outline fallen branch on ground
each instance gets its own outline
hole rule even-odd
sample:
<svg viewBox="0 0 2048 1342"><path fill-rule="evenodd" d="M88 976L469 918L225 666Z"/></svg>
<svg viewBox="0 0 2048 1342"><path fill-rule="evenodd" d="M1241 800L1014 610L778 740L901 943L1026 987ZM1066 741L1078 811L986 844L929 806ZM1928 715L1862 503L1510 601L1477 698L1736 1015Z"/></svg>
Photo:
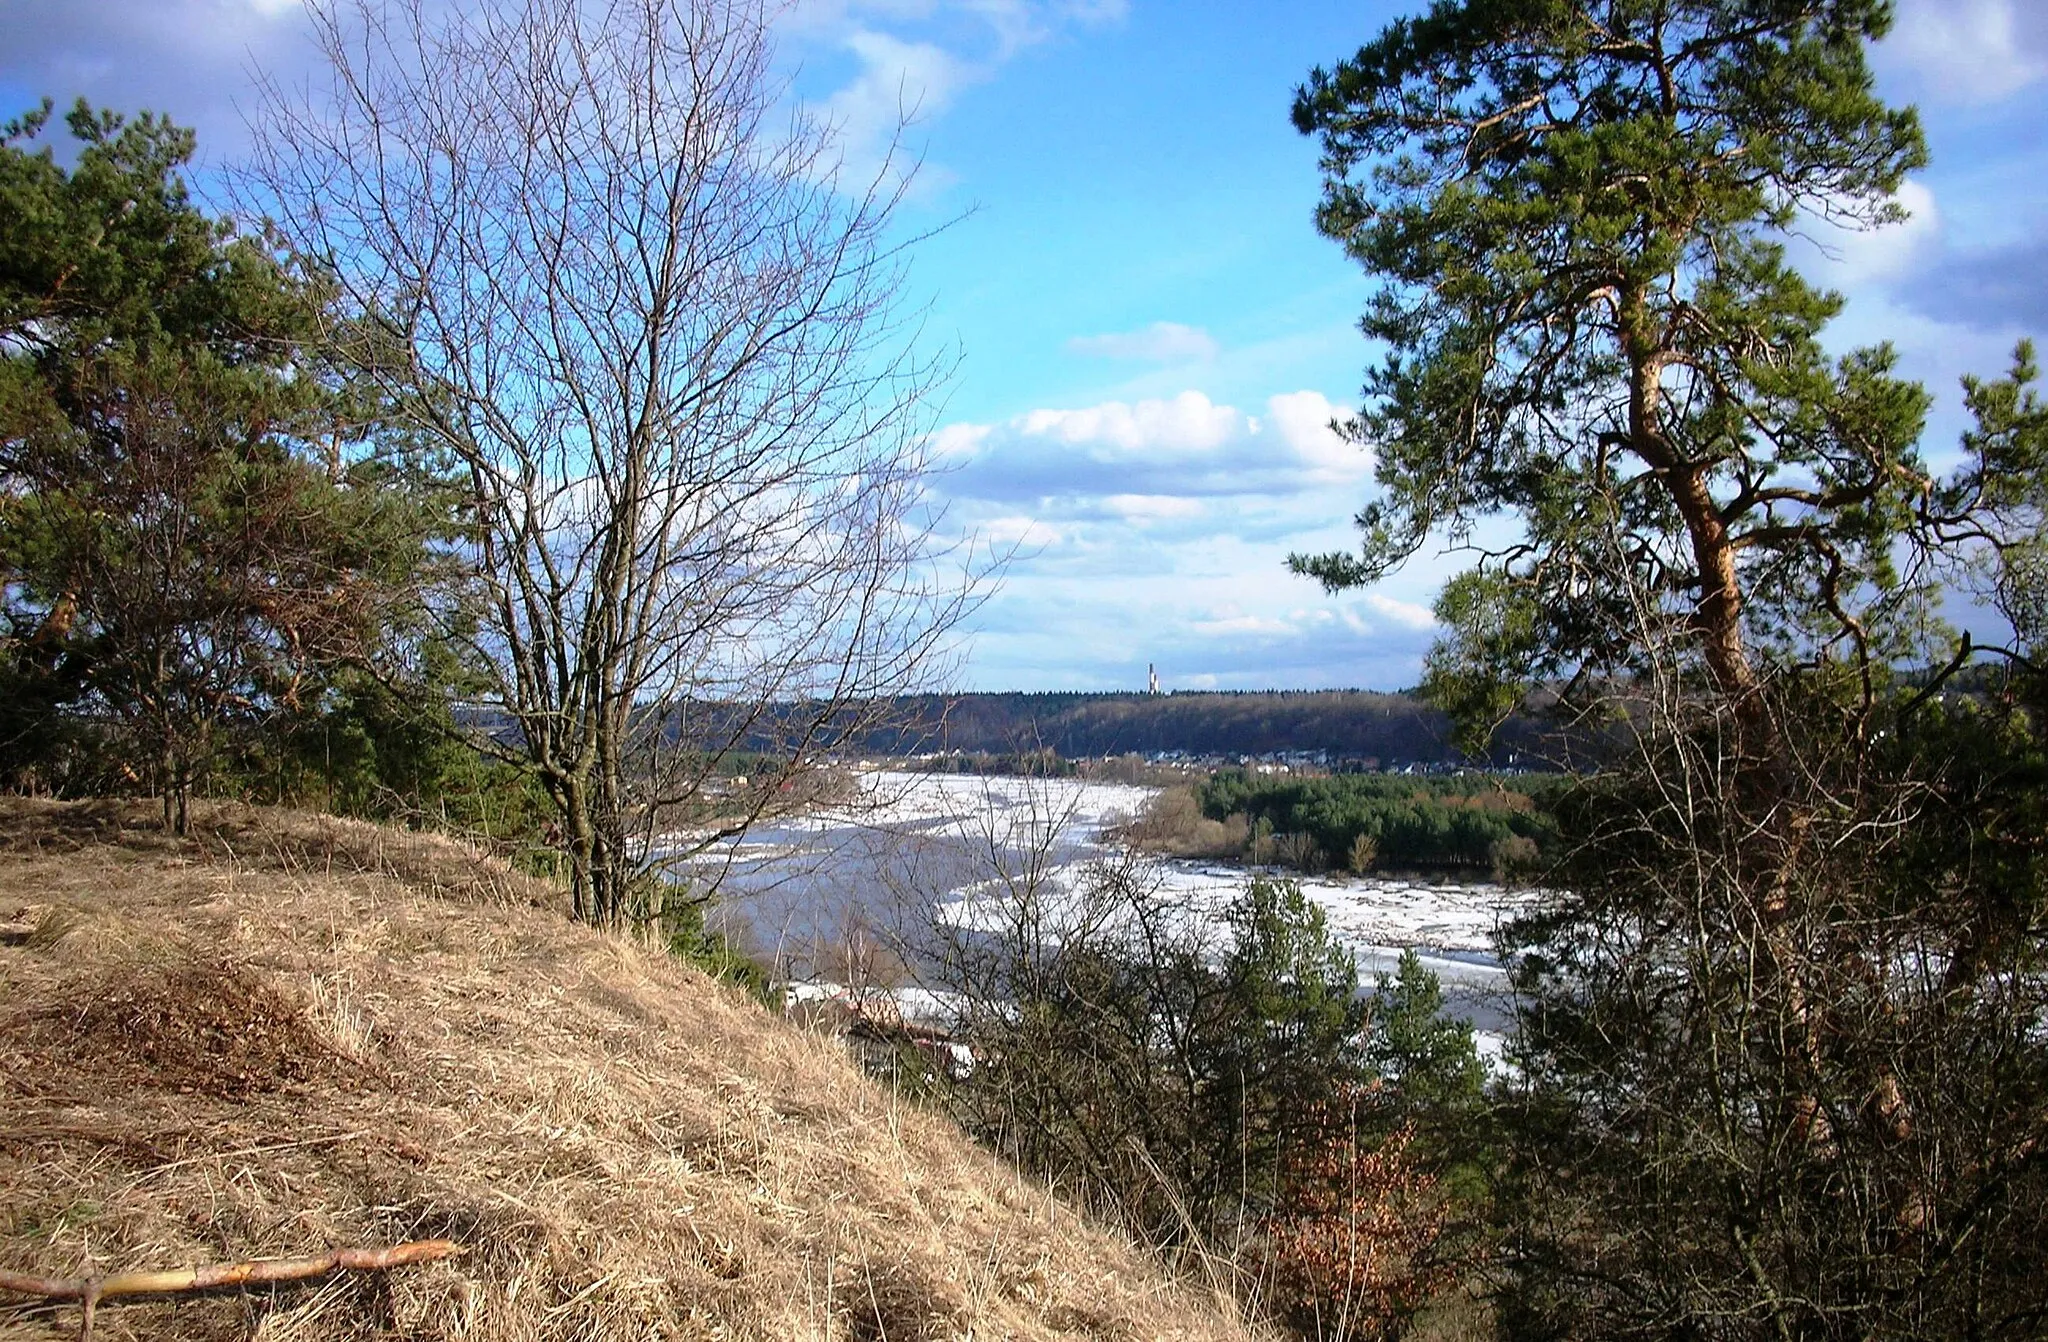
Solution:
<svg viewBox="0 0 2048 1342"><path fill-rule="evenodd" d="M306 1280L340 1270L371 1271L439 1260L461 1252L463 1247L449 1240L436 1239L380 1248L337 1249L315 1257L235 1262L172 1270L129 1272L81 1278L42 1277L0 1269L0 1291L64 1300L78 1300L84 1306L80 1342L89 1342L97 1303L118 1296L183 1293L218 1288Z"/></svg>

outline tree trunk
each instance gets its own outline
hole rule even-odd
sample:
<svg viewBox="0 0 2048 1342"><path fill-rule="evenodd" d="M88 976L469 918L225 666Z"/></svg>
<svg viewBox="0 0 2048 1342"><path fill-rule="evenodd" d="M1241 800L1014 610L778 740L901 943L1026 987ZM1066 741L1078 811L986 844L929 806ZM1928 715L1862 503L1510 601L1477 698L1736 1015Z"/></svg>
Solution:
<svg viewBox="0 0 2048 1342"><path fill-rule="evenodd" d="M1687 530L1699 587L1691 622L1717 693L1730 708L1738 730L1739 783L1750 786L1758 769L1765 779L1781 780L1783 745L1763 697L1762 686L1749 657L1741 625L1744 604L1733 539L1713 497L1707 478L1708 462L1684 459L1664 430L1661 373L1668 359L1641 291L1633 291L1623 299L1620 337L1631 367L1627 434L1633 452L1659 475Z"/></svg>
<svg viewBox="0 0 2048 1342"><path fill-rule="evenodd" d="M1806 956L1791 933L1791 884L1810 826L1810 818L1791 792L1792 773L1787 748L1748 652L1742 628L1743 600L1736 545L1708 484L1709 462L1684 458L1663 428L1661 373L1666 358L1639 293L1623 302L1621 338L1630 362L1629 434L1635 454L1657 471L1686 528L1699 586L1690 622L1716 695L1732 716L1736 745L1731 820L1743 829L1734 872L1740 899L1756 898L1764 953L1789 1025L1789 1055L1781 1059L1791 1086L1780 1115L1797 1142L1819 1152L1831 1148L1835 1138L1821 1099L1823 1009L1814 1003L1806 985ZM1877 1086L1897 1094L1897 1080L1884 1071Z"/></svg>
<svg viewBox="0 0 2048 1342"><path fill-rule="evenodd" d="M554 789L563 824L563 842L569 857L572 913L578 921L600 925L603 916L594 879L593 849L594 845L586 780L575 777L563 777L556 780Z"/></svg>

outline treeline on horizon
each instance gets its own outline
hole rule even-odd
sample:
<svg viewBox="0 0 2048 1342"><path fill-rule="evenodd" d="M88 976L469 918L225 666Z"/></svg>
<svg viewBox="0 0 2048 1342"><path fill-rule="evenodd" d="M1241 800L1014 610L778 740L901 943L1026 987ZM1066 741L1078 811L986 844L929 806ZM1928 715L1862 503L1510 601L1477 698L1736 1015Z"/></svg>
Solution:
<svg viewBox="0 0 2048 1342"><path fill-rule="evenodd" d="M1158 695L1129 692L991 692L913 697L900 701L892 725L867 735L863 748L887 754L955 753L1001 755L1047 750L1068 758L1177 751L1218 756L1327 751L1331 760L1377 760L1381 765L1465 763L1448 717L1413 694L1355 690L1188 692ZM1503 726L1482 762L1500 766L1545 753L1550 740L1535 719L1516 717Z"/></svg>

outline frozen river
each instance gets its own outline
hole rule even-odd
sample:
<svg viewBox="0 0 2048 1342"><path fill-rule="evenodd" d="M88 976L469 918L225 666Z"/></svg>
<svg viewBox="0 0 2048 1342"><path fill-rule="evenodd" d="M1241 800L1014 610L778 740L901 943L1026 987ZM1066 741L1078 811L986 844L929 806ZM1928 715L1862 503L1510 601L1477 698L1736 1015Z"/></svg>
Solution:
<svg viewBox="0 0 2048 1342"><path fill-rule="evenodd" d="M919 974L915 945L935 927L991 928L1004 922L1020 872L1054 904L1084 901L1090 869L1119 855L1103 832L1138 813L1154 793L1149 788L1091 782L873 771L859 775L860 795L842 806L759 828L706 856L698 879L718 878L725 917L738 920L754 951L775 956L791 977L839 977L862 945L886 945ZM1299 878L1304 892L1321 908L1333 933L1356 955L1364 982L1393 969L1403 951L1414 949L1445 987L1448 1008L1493 1035L1503 1019L1499 997L1506 980L1492 949L1493 929L1528 897L1491 883L1344 876ZM1218 863L1161 861L1147 864L1142 877L1160 899L1199 925L1222 930L1217 915L1247 881L1245 869Z"/></svg>

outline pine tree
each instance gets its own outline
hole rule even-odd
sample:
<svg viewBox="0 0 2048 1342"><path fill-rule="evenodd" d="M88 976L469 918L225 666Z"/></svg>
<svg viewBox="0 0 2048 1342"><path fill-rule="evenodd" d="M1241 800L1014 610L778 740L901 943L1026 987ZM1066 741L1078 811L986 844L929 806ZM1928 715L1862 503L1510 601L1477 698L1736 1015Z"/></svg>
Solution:
<svg viewBox="0 0 2048 1342"><path fill-rule="evenodd" d="M10 124L0 136L0 437L0 552L8 621L0 661L23 701L0 748L12 773L76 787L141 784L163 796L166 823L183 830L187 797L226 742L281 713L313 710L332 667L366 664L412 620L433 538L447 534L451 519L419 459L374 441L374 412L324 365L316 338L323 286L258 235L241 235L191 202L178 170L193 154L193 135L147 113L131 122L80 103L65 120L79 150L70 169L33 144L48 126L49 105ZM60 750L65 722L121 746L93 766Z"/></svg>
<svg viewBox="0 0 2048 1342"><path fill-rule="evenodd" d="M2034 1153L2048 1137L2041 888L2008 817L2030 813L2031 717L1982 700L1943 704L1938 690L1979 648L1937 622L1938 578L1979 573L2010 612L2030 609L2048 468L2026 349L2007 380L1971 386L1979 422L1954 473L1936 475L1918 448L1928 398L1882 346L1831 359L1820 337L1842 302L1798 274L1784 245L1794 228L1896 221L1898 186L1925 158L1915 114L1876 98L1864 52L1891 22L1884 0L1443 0L1307 82L1294 105L1296 126L1321 138L1327 186L1317 223L1381 282L1361 325L1384 344L1352 435L1375 451L1382 493L1360 513L1361 553L1296 557L1295 567L1335 588L1377 580L1434 535L1471 543L1476 565L1444 590L1428 688L1481 734L1539 685L1612 753L1562 806L1551 896L1510 932L1521 1010L1497 1205L1508 1284L1497 1300L1509 1332L1532 1336L1987 1336L2040 1326L2044 1295L2027 1261L2044 1230Z"/></svg>

